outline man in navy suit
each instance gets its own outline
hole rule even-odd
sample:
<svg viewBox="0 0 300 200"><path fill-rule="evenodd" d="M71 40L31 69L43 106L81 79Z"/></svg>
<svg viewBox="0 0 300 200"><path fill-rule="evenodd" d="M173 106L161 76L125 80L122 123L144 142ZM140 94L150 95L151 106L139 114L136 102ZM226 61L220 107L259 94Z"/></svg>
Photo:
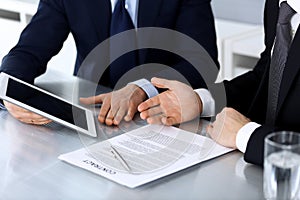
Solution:
<svg viewBox="0 0 300 200"><path fill-rule="evenodd" d="M31 21L21 34L19 42L8 54L3 60L0 70L0 72L5 72L28 82L33 83L34 79L45 72L49 60L60 51L69 33L73 35L76 44L77 52L76 65L73 73L77 75L80 66L89 53L99 44L110 37L110 26L112 13L118 0L40 0L37 12L33 17ZM126 8L130 16L135 28L146 27L159 27L166 28L180 32L187 35L202 45L217 64L217 54L216 39L213 15L211 9L210 0L157 0L153 1L145 0L125 0ZM111 125L113 124L118 125L123 118L127 121L132 119L137 110L137 105L147 98L156 95L157 91L153 88L148 91L142 86L148 81L144 80L144 82L135 82L124 87L116 92L122 101L128 103L111 102L112 93L103 94L98 96L85 99L82 99L82 103L88 104L95 103L102 103L101 110L99 116L99 121ZM139 53L143 59L139 64L158 62L174 67L179 73L184 75L187 80L190 80L193 87L204 87L203 83L200 78L196 80L190 77L195 74L195 70L187 63L182 60L175 59L166 52L156 52L152 50L141 50ZM4 102L9 112L18 119L26 123L41 124L49 122L48 120L6 102ZM109 82L103 82L108 86L112 86ZM151 85L149 81L146 85Z"/></svg>
<svg viewBox="0 0 300 200"><path fill-rule="evenodd" d="M214 110L221 111L216 117L216 119L212 124L208 126L207 131L216 141L225 146L237 149L244 153L244 157L247 162L253 163L259 165L263 165L264 138L269 134L275 131L286 130L300 132L300 120L299 116L300 110L300 59L299 55L300 47L300 2L297 0L266 0L264 17L265 39L265 49L253 70L229 81L225 81L208 87L211 92L206 91L206 95L199 94L199 90L194 90L190 87L180 82L154 78L151 82L159 87L169 88L169 90L154 97L141 104L138 108L141 113L141 117L151 123L162 123L168 125L176 124L193 119L200 115L203 116L212 116ZM277 23L280 23L279 8L284 8L287 3L292 11L291 18L283 25L290 25L291 29L287 34L290 34L291 42L288 46L288 50L280 86L276 88L279 93L277 100L277 108L275 114L270 115L267 109L272 101L269 101L269 93L271 81L273 77L269 72L279 65L272 65L273 58L282 61L281 56L275 55L275 39L280 37L276 31ZM217 96L223 93L226 97L227 105L223 105ZM283 48L278 52L284 52ZM270 118L275 118L271 122Z"/></svg>

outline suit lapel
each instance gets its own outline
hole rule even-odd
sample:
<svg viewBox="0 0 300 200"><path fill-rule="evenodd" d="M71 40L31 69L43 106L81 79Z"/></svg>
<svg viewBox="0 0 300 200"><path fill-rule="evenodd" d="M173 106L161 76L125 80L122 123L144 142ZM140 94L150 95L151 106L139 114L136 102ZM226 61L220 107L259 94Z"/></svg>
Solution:
<svg viewBox="0 0 300 200"><path fill-rule="evenodd" d="M284 71L279 93L278 108L279 112L285 99L289 91L294 80L298 73L300 66L299 52L300 36L300 28L298 28L290 48L289 53Z"/></svg>
<svg viewBox="0 0 300 200"><path fill-rule="evenodd" d="M265 12L265 20L266 20L264 25L265 27L265 35L266 39L265 41L267 48L270 48L270 50L272 49L274 42L276 34L276 30L279 12L279 0L268 0L270 1L266 1L265 9L264 14Z"/></svg>
<svg viewBox="0 0 300 200"><path fill-rule="evenodd" d="M257 67L259 68L264 67L264 71L260 70L262 74L263 72L262 81L259 86L256 94L249 109L248 114L250 118L255 119L261 122L265 121L265 116L257 116L257 108L261 108L262 101L266 103L267 103L268 99L269 76L270 65L273 45L274 43L276 32L276 28L279 10L279 0L267 0L265 4L264 19L264 30L265 32L264 37L265 48L266 48L263 54L267 54L265 55L261 55L261 59L267 59L267 61L261 61L266 63L262 65L258 63ZM267 107L264 108L267 109Z"/></svg>
<svg viewBox="0 0 300 200"><path fill-rule="evenodd" d="M159 16L159 12L161 8L161 5L163 0L152 0L154 1L148 0L139 0L138 17L138 28L145 27L153 27L158 16ZM140 64L145 63L146 59L147 49L144 50L140 51L139 52L139 62ZM143 37L138 39L143 39L141 40L147 39Z"/></svg>

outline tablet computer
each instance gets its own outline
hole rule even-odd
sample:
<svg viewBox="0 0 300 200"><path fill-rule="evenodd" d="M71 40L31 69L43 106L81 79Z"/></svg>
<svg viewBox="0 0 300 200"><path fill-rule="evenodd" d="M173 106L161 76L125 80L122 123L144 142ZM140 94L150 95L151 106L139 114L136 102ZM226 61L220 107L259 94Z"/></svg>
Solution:
<svg viewBox="0 0 300 200"><path fill-rule="evenodd" d="M85 108L79 105L75 105L68 101L47 91L25 82L21 80L2 72L0 75L0 98L16 105L45 117L68 127L76 130L86 134L93 137L97 136L95 120L94 116L92 111Z"/></svg>

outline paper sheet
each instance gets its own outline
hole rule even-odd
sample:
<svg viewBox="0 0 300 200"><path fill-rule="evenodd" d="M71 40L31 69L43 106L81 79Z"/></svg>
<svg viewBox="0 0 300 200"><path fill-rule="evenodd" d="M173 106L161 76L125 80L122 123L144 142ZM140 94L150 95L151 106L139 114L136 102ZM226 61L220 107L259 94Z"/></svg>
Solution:
<svg viewBox="0 0 300 200"><path fill-rule="evenodd" d="M233 150L219 145L209 138L173 127L169 127L158 125L148 125L137 129L105 141L97 143L85 148L65 154L59 156L59 159L107 178L127 187L134 188L189 167L199 163L216 157ZM114 147L130 167L131 171L127 171L119 160L115 158L111 152L111 146Z"/></svg>

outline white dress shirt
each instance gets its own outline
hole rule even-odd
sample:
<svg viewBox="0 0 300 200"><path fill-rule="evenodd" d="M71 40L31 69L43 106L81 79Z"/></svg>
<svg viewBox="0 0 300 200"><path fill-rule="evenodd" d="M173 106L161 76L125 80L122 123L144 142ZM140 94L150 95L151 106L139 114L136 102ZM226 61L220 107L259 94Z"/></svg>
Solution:
<svg viewBox="0 0 300 200"><path fill-rule="evenodd" d="M249 122L240 129L237 134L236 141L236 145L239 150L244 153L245 153L247 145L248 142L251 135L255 130L257 128L261 126L261 125L254 122ZM201 115L207 116L211 116L215 115L214 110L213 108L208 108L211 106L215 104L213 99L207 90L205 91L207 92L202 92L206 89L200 89L202 90L197 89L199 90L195 90L195 91L200 97L202 101L203 105L203 111ZM292 17L291 21L293 37L297 30L300 23L300 1L298 0L287 0L287 2L297 13ZM280 3L283 1L284 0L281 0Z"/></svg>

